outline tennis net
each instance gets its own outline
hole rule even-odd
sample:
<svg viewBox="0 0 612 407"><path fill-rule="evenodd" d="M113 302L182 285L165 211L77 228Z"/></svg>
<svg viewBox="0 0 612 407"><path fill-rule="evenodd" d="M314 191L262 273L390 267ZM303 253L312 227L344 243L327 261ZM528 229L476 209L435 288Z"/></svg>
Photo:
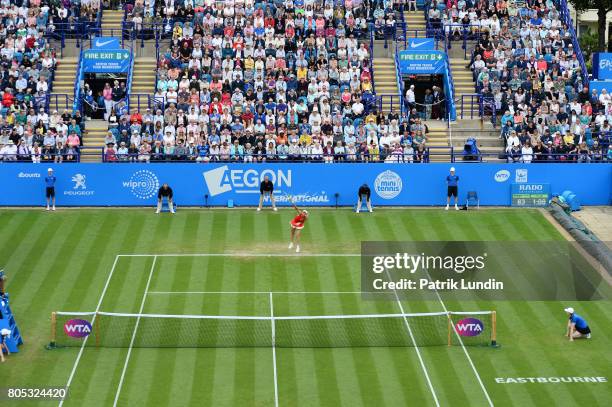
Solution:
<svg viewBox="0 0 612 407"><path fill-rule="evenodd" d="M307 316L219 316L197 315L130 314L99 312L52 312L52 334L50 347L80 346L97 347L158 347L181 348L216 347L260 347L303 348L428 346L445 345L494 345L496 340L496 311L477 311L473 312L453 312L359 315Z"/></svg>

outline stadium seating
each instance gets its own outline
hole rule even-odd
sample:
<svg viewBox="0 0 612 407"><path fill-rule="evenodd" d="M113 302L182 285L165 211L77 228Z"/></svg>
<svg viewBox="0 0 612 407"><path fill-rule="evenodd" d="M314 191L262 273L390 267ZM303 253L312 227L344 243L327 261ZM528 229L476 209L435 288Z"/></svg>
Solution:
<svg viewBox="0 0 612 407"><path fill-rule="evenodd" d="M466 37L476 42L468 65L472 71L477 92L494 104L501 117L501 137L504 142L504 155L509 162L566 161L587 162L608 160L612 155L610 143L612 116L612 103L608 95L589 94L578 59L578 50L574 49L569 29L562 21L559 2L496 2L493 9L486 3L468 0L444 2L433 0L428 13L432 27L441 29L449 39Z"/></svg>
<svg viewBox="0 0 612 407"><path fill-rule="evenodd" d="M161 50L155 98L159 108L157 114L146 116L140 133L124 140L113 128L117 145L139 152L131 160L254 161L288 160L333 162L342 161L424 161L426 156L424 148L426 127L408 116L377 114L372 86L368 24L375 16L386 21L383 31L388 32L392 27L394 12L391 4L384 10L382 3L373 3L369 8L362 1L318 2L298 1L280 2L234 1L213 7L167 6L160 2L154 3L154 20L138 1L128 12L128 20L136 32L149 36L156 21L162 24L162 37L171 39L169 49ZM128 160L126 154L120 154L118 159Z"/></svg>
<svg viewBox="0 0 612 407"><path fill-rule="evenodd" d="M50 93L57 61L56 50L51 47L49 39L74 31L79 24L93 23L100 7L100 2L96 0L50 2L37 0L18 0L0 3L0 15L3 28L0 32L0 52L1 56L0 77L1 116L0 125L2 133L0 137L0 161L53 161L57 162L77 160L84 124L79 113L72 114L65 112L60 116L62 112L48 111L48 97Z"/></svg>

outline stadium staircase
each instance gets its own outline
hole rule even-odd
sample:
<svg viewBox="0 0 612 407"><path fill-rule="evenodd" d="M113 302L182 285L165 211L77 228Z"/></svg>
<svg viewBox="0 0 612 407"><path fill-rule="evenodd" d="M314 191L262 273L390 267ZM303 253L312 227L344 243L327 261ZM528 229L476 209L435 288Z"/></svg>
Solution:
<svg viewBox="0 0 612 407"><path fill-rule="evenodd" d="M83 162L101 162L102 150L104 146L104 139L108 131L108 121L96 119L88 121L85 133L83 139L83 147L92 148L96 148L99 153L83 155L80 161ZM88 151L94 151L93 149Z"/></svg>
<svg viewBox="0 0 612 407"><path fill-rule="evenodd" d="M404 15L403 15L407 30L426 30L426 21L422 10L415 11L404 11ZM407 35L410 37L412 35Z"/></svg>
<svg viewBox="0 0 612 407"><path fill-rule="evenodd" d="M374 57L373 61L374 83L375 91L378 96L383 95L399 95L399 88L398 90L396 68L394 58L384 57ZM391 112L391 98L382 97L382 111L387 112ZM395 111L399 111L399 106L394 106ZM399 98L399 97L395 99L396 104Z"/></svg>
<svg viewBox="0 0 612 407"><path fill-rule="evenodd" d="M463 112L463 118L471 118L470 112L474 110L476 117L478 114L478 103L477 99L468 97L464 98L462 104L462 96L475 93L475 85L473 79L473 74L471 70L465 66L470 62L463 58L456 58L449 56L449 60L451 67L452 74L455 87L455 94L457 118L461 120ZM456 48L460 48L459 44L455 44ZM464 50L460 50L462 55Z"/></svg>
<svg viewBox="0 0 612 407"><path fill-rule="evenodd" d="M101 26L103 33L110 32L110 30L116 31L117 33L113 33L113 36L120 36L121 34L122 23L124 18L124 10L110 10L108 9L103 11Z"/></svg>
<svg viewBox="0 0 612 407"><path fill-rule="evenodd" d="M156 72L157 60L153 57L142 57L140 56L135 58L134 63L131 88L129 93L130 97L129 103L130 107L130 110L140 108L141 109L148 104L147 95L152 102L155 90Z"/></svg>
<svg viewBox="0 0 612 407"><path fill-rule="evenodd" d="M75 82L77 75L78 57L65 57L57 60L57 68L55 72L52 87L49 109L49 113L52 113L56 109L60 114L63 113L66 107L66 102L65 95L69 95L71 98L74 94ZM53 95L61 95L55 97Z"/></svg>
<svg viewBox="0 0 612 407"><path fill-rule="evenodd" d="M451 162L451 156L448 148L450 144L449 134L447 124L445 121L437 120L430 120L425 122L429 131L427 135L428 140L426 145L433 148L430 149L430 155L429 162ZM435 147L444 147L439 149Z"/></svg>

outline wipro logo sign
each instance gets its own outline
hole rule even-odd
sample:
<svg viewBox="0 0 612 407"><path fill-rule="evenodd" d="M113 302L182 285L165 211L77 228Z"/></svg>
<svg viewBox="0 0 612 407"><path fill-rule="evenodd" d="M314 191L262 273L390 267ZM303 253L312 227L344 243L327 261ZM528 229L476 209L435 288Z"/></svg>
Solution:
<svg viewBox="0 0 612 407"><path fill-rule="evenodd" d="M456 332L461 336L466 336L471 337L480 335L484 330L484 325L479 319L473 318L464 318L457 322L455 325Z"/></svg>
<svg viewBox="0 0 612 407"><path fill-rule="evenodd" d="M374 184L374 188L376 192L381 198L386 199L393 199L401 193L403 185L401 177L396 173L390 170L386 170L378 175L375 180Z"/></svg>
<svg viewBox="0 0 612 407"><path fill-rule="evenodd" d="M275 187L275 192L280 192L277 188L286 187L290 188L292 185L292 170L280 170L265 169L260 171L253 169L241 170L243 169L235 169L231 170L225 165L202 173L211 198L212 197L228 192L232 191L236 193L249 193L260 194L259 185L266 175L270 178Z"/></svg>
<svg viewBox="0 0 612 407"><path fill-rule="evenodd" d="M92 327L89 321L81 319L71 319L64 324L64 330L65 334L71 337L78 338L82 338L88 336L92 331Z"/></svg>
<svg viewBox="0 0 612 407"><path fill-rule="evenodd" d="M159 191L159 180L155 173L149 170L139 170L134 173L129 180L122 183L123 187L130 189L133 195L140 199L147 199L152 197Z"/></svg>

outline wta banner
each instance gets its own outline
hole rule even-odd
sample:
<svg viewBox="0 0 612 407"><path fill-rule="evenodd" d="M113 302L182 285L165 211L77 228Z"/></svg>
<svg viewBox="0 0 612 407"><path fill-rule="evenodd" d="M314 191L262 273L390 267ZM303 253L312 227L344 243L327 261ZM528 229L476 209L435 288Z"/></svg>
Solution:
<svg viewBox="0 0 612 407"><path fill-rule="evenodd" d="M180 163L156 164L40 164L16 163L0 165L0 181L6 192L0 195L0 206L25 206L42 205L45 200L45 180L48 166L53 168L57 177L56 192L58 205L77 206L143 206L155 204L160 185L167 182L174 190L175 201L181 206L225 206L231 200L237 206L249 206L258 204L260 182L266 175L274 182L276 201L281 205L288 205L290 194L298 205L314 206L355 205L359 185L367 183L372 191L372 202L375 206L398 205L411 205L428 206L445 204L447 191L446 177L452 164L459 178L459 202L464 205L467 191L477 191L481 205L511 206L511 183L548 183L552 194L560 194L566 190L572 190L584 205L609 205L612 197L612 164L533 164L527 165L456 163L404 164L334 164L280 163L242 164L219 163L213 164Z"/></svg>

